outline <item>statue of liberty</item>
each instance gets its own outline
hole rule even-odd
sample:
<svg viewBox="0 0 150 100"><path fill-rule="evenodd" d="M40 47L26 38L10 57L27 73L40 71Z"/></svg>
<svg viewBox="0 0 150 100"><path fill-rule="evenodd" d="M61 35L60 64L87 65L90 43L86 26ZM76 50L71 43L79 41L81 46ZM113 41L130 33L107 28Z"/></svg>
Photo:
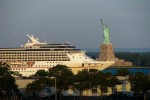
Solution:
<svg viewBox="0 0 150 100"><path fill-rule="evenodd" d="M109 44L110 42L110 31L109 27L105 24L103 22L101 18L101 22L103 29L104 33L103 34L104 40L104 44Z"/></svg>

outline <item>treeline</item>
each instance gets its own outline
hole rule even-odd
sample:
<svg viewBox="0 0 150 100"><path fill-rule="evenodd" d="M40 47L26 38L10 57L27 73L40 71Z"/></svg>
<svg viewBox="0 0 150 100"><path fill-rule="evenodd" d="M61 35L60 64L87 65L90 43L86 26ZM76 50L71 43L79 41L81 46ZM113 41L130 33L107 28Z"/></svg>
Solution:
<svg viewBox="0 0 150 100"><path fill-rule="evenodd" d="M127 96L121 95L123 97L119 98L116 98L112 99L113 95L113 94L117 95L117 91L115 88L116 84L117 85L125 84L124 83L123 81L118 79L117 76L129 76L129 80L128 80L131 84L131 89L135 94L138 93L143 94L149 91L150 89L150 81L148 76L140 72L135 73L134 75L126 69L121 68L117 70L117 74L113 76L110 72L104 73L96 69L84 69L76 74L73 73L71 69L69 69L69 67L65 65L57 65L47 70L48 71L42 70L38 70L35 75L34 75L30 77L36 79L32 83L28 83L23 94L18 90L20 90L17 86L15 81L17 80L12 76L16 74L11 71L10 72L10 67L7 63L3 62L0 62L0 100L40 100L41 97L48 96L49 95L38 95L41 91L47 87L55 87L55 93L54 91L55 99L56 100L58 96L57 96L59 93L59 99L57 100L65 100L67 99L63 99L63 91L70 89L75 93L79 94L80 100L83 100L83 92L89 90L95 89L96 88L97 93L101 99L102 100L103 100L103 94L108 92L108 88L109 86L112 90L112 94L110 95L109 96L107 100L129 100ZM48 98L50 100L52 96L50 94ZM137 99L142 100L143 96ZM135 98L133 95L132 100L134 99ZM39 99L38 96L41 96ZM123 98L126 97L126 99ZM147 100L149 99L144 99Z"/></svg>
<svg viewBox="0 0 150 100"><path fill-rule="evenodd" d="M145 66L150 67L150 53L149 52L143 53L138 53L124 52L115 52L115 57L121 59L126 59L124 60L133 62L133 66ZM87 52L86 54L91 57L95 59L99 56L99 52Z"/></svg>
<svg viewBox="0 0 150 100"><path fill-rule="evenodd" d="M133 63L133 65L136 66L145 66L150 67L150 53L123 53L119 52L121 53L117 52L119 53L115 53L115 55L117 58L124 59L128 61L134 62Z"/></svg>

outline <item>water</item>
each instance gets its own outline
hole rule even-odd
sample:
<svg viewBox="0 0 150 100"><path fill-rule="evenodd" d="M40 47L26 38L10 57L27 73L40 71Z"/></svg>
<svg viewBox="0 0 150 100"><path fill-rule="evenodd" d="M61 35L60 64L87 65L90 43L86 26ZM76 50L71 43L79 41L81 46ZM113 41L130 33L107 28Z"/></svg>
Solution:
<svg viewBox="0 0 150 100"><path fill-rule="evenodd" d="M141 72L145 74L145 75L150 74L150 68L125 68L127 69L133 74L135 74L137 72ZM109 72L113 74L113 75L117 73L117 69L120 69L118 68L108 68L102 71L103 72Z"/></svg>

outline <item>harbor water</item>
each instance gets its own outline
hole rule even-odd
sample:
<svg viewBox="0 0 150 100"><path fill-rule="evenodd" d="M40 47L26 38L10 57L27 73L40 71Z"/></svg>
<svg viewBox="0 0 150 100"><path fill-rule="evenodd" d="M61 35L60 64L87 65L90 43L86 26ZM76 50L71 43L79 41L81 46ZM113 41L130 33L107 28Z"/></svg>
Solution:
<svg viewBox="0 0 150 100"><path fill-rule="evenodd" d="M132 68L134 67L130 68L125 68L123 69L128 69L132 74L135 74L137 72L141 72L145 74L145 75L150 74L150 67L146 67L145 69L145 67L141 68L142 67L138 68ZM104 70L101 72L105 72L103 73L108 72L109 72L113 74L113 75L116 74L118 69L120 69L120 68L108 68ZM122 69L124 68L121 68Z"/></svg>

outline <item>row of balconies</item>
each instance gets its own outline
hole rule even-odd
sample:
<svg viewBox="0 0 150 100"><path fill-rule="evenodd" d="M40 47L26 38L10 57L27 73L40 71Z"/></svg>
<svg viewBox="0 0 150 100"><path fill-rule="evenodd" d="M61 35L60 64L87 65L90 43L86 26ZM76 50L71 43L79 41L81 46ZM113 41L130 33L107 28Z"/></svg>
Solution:
<svg viewBox="0 0 150 100"><path fill-rule="evenodd" d="M9 51L10 52L2 51L1 50L0 54L41 54L45 53L43 54L56 53L68 53L66 51L62 51L58 52L60 51L54 52L50 52L52 51L47 52L41 51L43 52L32 52L26 51L28 52L20 52L22 51L15 52L17 51L13 52Z"/></svg>
<svg viewBox="0 0 150 100"><path fill-rule="evenodd" d="M2 61L65 61L63 60L67 61L66 60L68 61L70 59L66 58L60 58L46 59L42 59L38 58L32 59L33 58L25 59L17 59L19 58L13 59L15 58L11 59L6 59L8 58L4 59L0 59Z"/></svg>
<svg viewBox="0 0 150 100"><path fill-rule="evenodd" d="M1 54L1 56L66 56L66 54L51 54L47 55L43 54L44 55L36 54L25 54L27 55L21 54Z"/></svg>

